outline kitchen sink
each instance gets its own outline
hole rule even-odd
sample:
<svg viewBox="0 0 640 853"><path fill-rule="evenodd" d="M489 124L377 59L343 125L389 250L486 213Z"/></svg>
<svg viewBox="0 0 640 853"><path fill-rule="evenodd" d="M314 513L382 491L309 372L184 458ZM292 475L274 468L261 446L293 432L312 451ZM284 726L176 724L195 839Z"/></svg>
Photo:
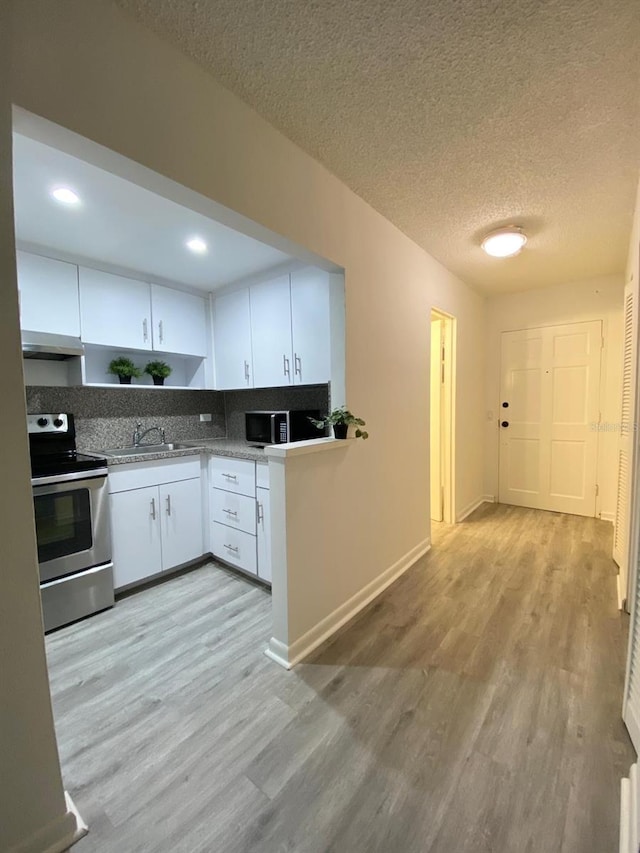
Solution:
<svg viewBox="0 0 640 853"><path fill-rule="evenodd" d="M111 457L123 457L159 453L176 450L185 449L190 449L190 446L177 443L165 443L163 444L149 445L131 446L120 448L116 448L100 451L104 456Z"/></svg>

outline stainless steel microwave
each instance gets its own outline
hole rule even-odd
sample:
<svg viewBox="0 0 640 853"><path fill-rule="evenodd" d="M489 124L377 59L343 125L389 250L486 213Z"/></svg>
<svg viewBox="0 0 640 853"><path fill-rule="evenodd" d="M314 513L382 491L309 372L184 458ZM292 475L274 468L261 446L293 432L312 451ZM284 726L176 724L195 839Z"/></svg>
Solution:
<svg viewBox="0 0 640 853"><path fill-rule="evenodd" d="M318 429L310 422L309 418L320 419L320 410L290 410L288 411L250 411L245 413L246 441L251 444L260 445L279 444L324 437L324 431Z"/></svg>

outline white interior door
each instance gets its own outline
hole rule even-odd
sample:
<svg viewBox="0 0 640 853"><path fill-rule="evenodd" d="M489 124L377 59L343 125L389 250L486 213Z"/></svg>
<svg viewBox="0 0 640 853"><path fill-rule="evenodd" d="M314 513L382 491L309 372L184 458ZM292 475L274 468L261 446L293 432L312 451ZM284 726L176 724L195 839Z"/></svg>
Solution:
<svg viewBox="0 0 640 853"><path fill-rule="evenodd" d="M613 557L620 569L619 588L625 596L628 583L628 547L631 522L629 497L633 433L632 427L633 415L633 394L635 370L634 355L634 343L637 325L637 307L635 303L632 285L628 283L625 288L624 301L624 343L621 418L618 454L618 476L616 510L614 526Z"/></svg>
<svg viewBox="0 0 640 853"><path fill-rule="evenodd" d="M502 375L499 417L500 441L500 502L516 505L594 517L596 511L598 435L602 330L601 320L502 333Z"/></svg>
<svg viewBox="0 0 640 853"><path fill-rule="evenodd" d="M442 350L443 346L442 333L443 320L432 317L431 324L430 392L430 496L431 520L439 522L443 520L442 437L442 424L443 368Z"/></svg>

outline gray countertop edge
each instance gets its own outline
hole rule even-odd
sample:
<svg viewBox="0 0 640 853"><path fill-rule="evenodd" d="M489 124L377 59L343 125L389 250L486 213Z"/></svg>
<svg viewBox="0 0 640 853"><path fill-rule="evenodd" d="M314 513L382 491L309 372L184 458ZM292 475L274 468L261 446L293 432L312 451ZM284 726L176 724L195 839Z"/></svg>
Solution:
<svg viewBox="0 0 640 853"><path fill-rule="evenodd" d="M194 442L192 447L154 453L147 453L122 457L106 457L108 467L112 467L141 462L146 462L204 454L244 459L255 461L267 461L263 448L246 446L243 442L224 439L215 439L208 441ZM103 457L108 451L108 447L103 450L83 450L82 452L92 456ZM185 441L181 444L191 443Z"/></svg>

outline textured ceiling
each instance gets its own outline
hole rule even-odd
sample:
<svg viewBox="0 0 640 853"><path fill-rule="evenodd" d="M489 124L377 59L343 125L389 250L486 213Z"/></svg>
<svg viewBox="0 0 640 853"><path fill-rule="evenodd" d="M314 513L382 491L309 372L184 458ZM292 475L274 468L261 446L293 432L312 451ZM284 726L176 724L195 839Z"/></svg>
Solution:
<svg viewBox="0 0 640 853"><path fill-rule="evenodd" d="M523 289L622 271L625 262L640 161L640 5L636 0L303 0L115 0L120 7L193 58L461 278L488 293ZM530 240L521 256L503 261L486 258L479 248L480 236L492 227L513 222L524 225Z"/></svg>

